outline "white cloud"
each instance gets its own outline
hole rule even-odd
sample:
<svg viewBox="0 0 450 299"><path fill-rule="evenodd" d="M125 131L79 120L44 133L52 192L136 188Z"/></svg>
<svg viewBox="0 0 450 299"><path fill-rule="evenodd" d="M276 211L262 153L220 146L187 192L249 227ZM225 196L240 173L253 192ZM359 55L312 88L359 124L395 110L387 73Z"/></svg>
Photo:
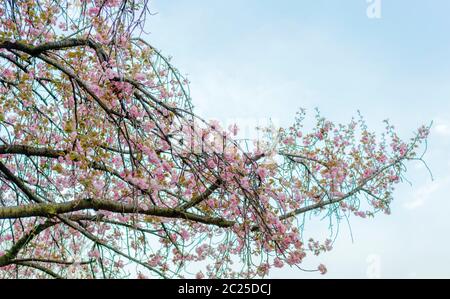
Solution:
<svg viewBox="0 0 450 299"><path fill-rule="evenodd" d="M256 120L261 121L270 119L274 122L281 125L286 125L290 124L294 121L295 113L300 107L311 106L312 103L317 101L319 96L316 92L306 87L297 79L283 81L281 78L273 78L269 79L253 74L243 72L237 73L230 70L210 71L202 68L203 73L191 76L191 93L197 113L207 118L219 119L223 121L236 118L241 120L246 119L246 122ZM291 111L291 115L286 114Z"/></svg>
<svg viewBox="0 0 450 299"><path fill-rule="evenodd" d="M435 126L434 124L434 132L441 136L448 137L450 136L450 121L441 119L439 119L436 122Z"/></svg>
<svg viewBox="0 0 450 299"><path fill-rule="evenodd" d="M450 176L446 176L446 177L435 180L427 183L422 186L415 191L410 200L405 203L404 207L411 210L416 209L424 205L428 201L439 191L446 187L450 182Z"/></svg>

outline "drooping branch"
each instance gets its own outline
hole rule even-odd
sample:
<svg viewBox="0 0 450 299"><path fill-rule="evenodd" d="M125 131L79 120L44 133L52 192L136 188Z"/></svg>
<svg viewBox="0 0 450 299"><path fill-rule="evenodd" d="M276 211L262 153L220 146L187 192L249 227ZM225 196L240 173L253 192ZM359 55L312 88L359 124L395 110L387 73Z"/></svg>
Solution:
<svg viewBox="0 0 450 299"><path fill-rule="evenodd" d="M4 255L0 256L0 267L10 264L16 257L20 251L22 249L35 237L45 230L59 223L51 220L47 220L47 221L34 227L31 231L23 236L18 240L14 244Z"/></svg>
<svg viewBox="0 0 450 299"><path fill-rule="evenodd" d="M62 279L64 278L48 268L36 263L32 262L18 261L20 262L15 262L13 263L19 266L24 266L36 269L41 271L56 279Z"/></svg>

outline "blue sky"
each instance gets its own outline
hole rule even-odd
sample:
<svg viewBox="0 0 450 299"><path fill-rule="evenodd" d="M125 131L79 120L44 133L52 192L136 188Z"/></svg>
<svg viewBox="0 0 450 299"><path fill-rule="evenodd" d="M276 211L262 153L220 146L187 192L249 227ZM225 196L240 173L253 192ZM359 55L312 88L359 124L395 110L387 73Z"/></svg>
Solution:
<svg viewBox="0 0 450 299"><path fill-rule="evenodd" d="M373 130L381 130L383 119L389 118L404 139L410 137L413 130L422 124L434 123L426 159L434 175L433 182L424 167L418 164L410 164L408 175L412 185L406 183L397 189L392 216L380 215L373 220L350 219L353 243L348 226L343 225L333 251L310 262L312 267L317 262L324 262L329 268L329 277L381 277L385 278L432 277L450 277L450 203L448 193L450 184L450 36L447 29L450 25L450 2L445 0L418 1L410 0L381 0L381 19L368 18L366 11L369 4L364 0L328 1L286 0L282 1L256 0L203 1L199 0L154 0L151 4L152 11L157 14L148 19L146 39L165 54L173 56L173 63L191 80L191 94L198 113L206 118L219 119L226 123L237 121L244 127L243 134L251 135L253 126L272 119L274 123L285 126L291 123L298 108L303 107L311 111L317 106L327 118L339 122L346 122L360 110ZM284 269L273 273L272 277L306 277L317 278L316 274L303 273L296 269ZM312 222L309 232L326 238L327 233L320 223Z"/></svg>

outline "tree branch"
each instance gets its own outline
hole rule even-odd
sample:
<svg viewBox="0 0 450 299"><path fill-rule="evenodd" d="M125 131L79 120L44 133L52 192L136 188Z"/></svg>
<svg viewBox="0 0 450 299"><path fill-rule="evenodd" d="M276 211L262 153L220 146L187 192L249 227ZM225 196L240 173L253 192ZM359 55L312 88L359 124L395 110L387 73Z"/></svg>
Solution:
<svg viewBox="0 0 450 299"><path fill-rule="evenodd" d="M63 214L73 212L92 209L97 210L102 210L119 213L130 214L139 214L158 217L181 219L224 227L231 227L235 222L217 217L204 216L184 211L179 209L152 207L146 209L132 205L109 200L99 199L82 199L61 203L46 203L32 204L21 206L4 207L0 208L0 219L15 218L38 217L52 217Z"/></svg>

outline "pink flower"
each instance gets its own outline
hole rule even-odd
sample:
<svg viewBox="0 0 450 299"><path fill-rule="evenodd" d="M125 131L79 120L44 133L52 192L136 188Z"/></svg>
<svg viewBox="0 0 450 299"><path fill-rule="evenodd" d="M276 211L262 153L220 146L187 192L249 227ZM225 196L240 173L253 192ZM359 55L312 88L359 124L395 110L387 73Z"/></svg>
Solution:
<svg viewBox="0 0 450 299"><path fill-rule="evenodd" d="M147 279L147 276L146 276L140 272L139 271L137 278L140 279Z"/></svg>
<svg viewBox="0 0 450 299"><path fill-rule="evenodd" d="M100 11L100 8L98 7L92 7L88 9L88 15L91 17L93 17L97 16Z"/></svg>
<svg viewBox="0 0 450 299"><path fill-rule="evenodd" d="M235 137L238 133L239 129L237 125L235 124L229 126L229 130Z"/></svg>
<svg viewBox="0 0 450 299"><path fill-rule="evenodd" d="M124 262L121 260L118 261L114 263L115 267L119 268L123 268L124 266Z"/></svg>
<svg viewBox="0 0 450 299"><path fill-rule="evenodd" d="M278 198L280 202L282 202L286 201L286 194L281 192L280 191L277 195L277 199Z"/></svg>
<svg viewBox="0 0 450 299"><path fill-rule="evenodd" d="M187 239L188 241L190 236L188 231L184 229L183 228L180 232L180 234L183 240L187 241Z"/></svg>
<svg viewBox="0 0 450 299"><path fill-rule="evenodd" d="M298 252L290 252L288 257L286 261L289 265L293 265L301 262L301 258Z"/></svg>
<svg viewBox="0 0 450 299"><path fill-rule="evenodd" d="M148 132L149 132L156 127L154 123L150 121L146 121L148 122L143 123L143 125L142 125L145 131Z"/></svg>
<svg viewBox="0 0 450 299"><path fill-rule="evenodd" d="M110 79L110 80L118 76L117 73L118 72L116 72L110 68L109 68L107 69L106 69L105 73L108 79Z"/></svg>
<svg viewBox="0 0 450 299"><path fill-rule="evenodd" d="M404 143L402 143L399 148L399 152L400 156L404 156L407 152L407 148L408 149L406 144Z"/></svg>
<svg viewBox="0 0 450 299"><path fill-rule="evenodd" d="M159 265L161 263L162 257L158 255L155 256L148 261L148 263L151 267L155 267Z"/></svg>
<svg viewBox="0 0 450 299"><path fill-rule="evenodd" d="M391 175L390 177L389 175L389 179L393 182L396 183L398 183L400 179L399 176L395 175Z"/></svg>
<svg viewBox="0 0 450 299"><path fill-rule="evenodd" d="M274 267L278 268L282 268L284 264L277 256L274 260Z"/></svg>
<svg viewBox="0 0 450 299"><path fill-rule="evenodd" d="M284 138L283 143L286 145L293 145L295 144L294 139L293 137L289 137L285 139Z"/></svg>
<svg viewBox="0 0 450 299"><path fill-rule="evenodd" d="M247 189L251 188L250 187L249 180L246 176L244 179L243 177L240 181L242 188Z"/></svg>
<svg viewBox="0 0 450 299"><path fill-rule="evenodd" d="M9 69L4 69L2 73L4 77L10 80L12 80L14 77L14 73Z"/></svg>
<svg viewBox="0 0 450 299"><path fill-rule="evenodd" d="M220 124L219 121L215 120L210 120L209 124L212 130L220 130L221 126L220 128Z"/></svg>
<svg viewBox="0 0 450 299"><path fill-rule="evenodd" d="M257 173L263 181L266 177L267 175L267 170L264 168L263 167L259 167L257 171Z"/></svg>
<svg viewBox="0 0 450 299"><path fill-rule="evenodd" d="M216 164L211 158L210 160L208 160L207 164L209 168L215 168Z"/></svg>
<svg viewBox="0 0 450 299"><path fill-rule="evenodd" d="M325 265L321 264L318 266L318 271L321 272L319 273L323 275L327 273L327 269Z"/></svg>
<svg viewBox="0 0 450 299"><path fill-rule="evenodd" d="M116 156L112 158L112 162L116 167L120 167L122 164L122 158L120 156Z"/></svg>
<svg viewBox="0 0 450 299"><path fill-rule="evenodd" d="M362 211L359 211L355 213L355 215L362 218L366 218L366 213Z"/></svg>
<svg viewBox="0 0 450 299"><path fill-rule="evenodd" d="M100 252L96 249L93 250L88 253L88 255L89 257L98 259L100 256Z"/></svg>
<svg viewBox="0 0 450 299"><path fill-rule="evenodd" d="M368 168L364 170L363 177L365 179L367 179L372 176L375 172L375 170L373 169Z"/></svg>
<svg viewBox="0 0 450 299"><path fill-rule="evenodd" d="M423 126L418 130L419 138L425 139L423 138L426 138L429 134L429 129L427 127Z"/></svg>
<svg viewBox="0 0 450 299"><path fill-rule="evenodd" d="M143 114L136 105L133 105L130 109L130 114L135 118L142 116Z"/></svg>
<svg viewBox="0 0 450 299"><path fill-rule="evenodd" d="M96 190L100 191L104 188L105 184L103 181L98 180L94 180L92 184Z"/></svg>
<svg viewBox="0 0 450 299"><path fill-rule="evenodd" d="M128 222L130 218L127 216L125 216L121 214L120 213L117 217L117 220L123 223L127 223Z"/></svg>
<svg viewBox="0 0 450 299"><path fill-rule="evenodd" d="M383 155L381 155L376 159L381 163L386 163L387 159L386 155L382 154Z"/></svg>
<svg viewBox="0 0 450 299"><path fill-rule="evenodd" d="M135 75L135 79L138 81L145 81L146 79L146 78L145 74L139 73Z"/></svg>
<svg viewBox="0 0 450 299"><path fill-rule="evenodd" d="M268 263L264 263L260 265L257 269L257 271L258 275L262 277L266 276L269 272L270 266Z"/></svg>

